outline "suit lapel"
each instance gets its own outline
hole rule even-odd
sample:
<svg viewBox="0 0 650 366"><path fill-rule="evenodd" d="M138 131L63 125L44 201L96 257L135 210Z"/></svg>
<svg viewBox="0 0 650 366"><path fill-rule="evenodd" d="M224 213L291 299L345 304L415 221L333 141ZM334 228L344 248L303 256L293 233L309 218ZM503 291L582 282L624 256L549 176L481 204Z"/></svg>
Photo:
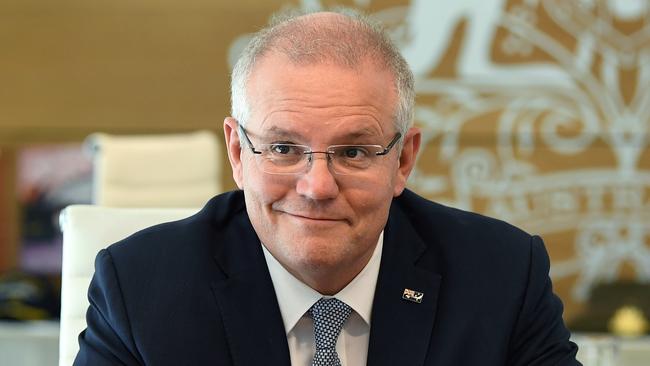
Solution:
<svg viewBox="0 0 650 366"><path fill-rule="evenodd" d="M401 210L393 205L384 234L384 246L381 265L373 305L367 366L385 366L402 364L415 365L423 365L427 354L436 311L441 277L437 272L435 264L429 268L423 268L416 265L417 261L424 253L426 247ZM421 303L406 300L402 298L405 289L413 290L423 294Z"/></svg>
<svg viewBox="0 0 650 366"><path fill-rule="evenodd" d="M273 286L259 242L246 215L238 213L228 225L221 238L217 238L218 245L215 258L219 266L226 275L225 279L213 283L212 288L221 314L233 361L234 366L263 365L290 365L290 359L284 326Z"/></svg>

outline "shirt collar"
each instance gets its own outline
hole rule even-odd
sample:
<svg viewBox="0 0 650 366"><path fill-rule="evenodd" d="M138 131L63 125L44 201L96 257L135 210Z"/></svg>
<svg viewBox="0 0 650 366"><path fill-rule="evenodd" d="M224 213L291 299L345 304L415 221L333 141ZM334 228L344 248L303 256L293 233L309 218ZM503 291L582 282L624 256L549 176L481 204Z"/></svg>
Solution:
<svg viewBox="0 0 650 366"><path fill-rule="evenodd" d="M345 287L339 292L333 296L322 295L296 278L283 267L262 244L264 254L276 295L286 332L288 334L300 319L316 301L323 297L334 297L346 303L370 326L371 314L383 246L383 230L379 237L378 242L369 261L359 274Z"/></svg>

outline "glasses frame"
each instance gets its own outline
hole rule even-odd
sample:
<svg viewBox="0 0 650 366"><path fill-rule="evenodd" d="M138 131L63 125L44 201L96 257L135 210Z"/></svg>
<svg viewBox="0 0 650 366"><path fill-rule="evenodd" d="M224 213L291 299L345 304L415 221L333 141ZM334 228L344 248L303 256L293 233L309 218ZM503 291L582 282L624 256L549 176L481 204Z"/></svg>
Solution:
<svg viewBox="0 0 650 366"><path fill-rule="evenodd" d="M375 153L376 156L382 156L387 155L400 139L403 135L399 132L397 132L389 143L385 147L380 145L329 145L326 151L313 151L310 146L298 144L286 144L284 145L301 146L306 147L309 149L302 154L308 155L308 165L312 162L314 153L326 154L330 165L333 159L332 156L333 152L329 151L332 147L347 146L377 146L382 148L383 150ZM248 146L253 154L260 155L264 153L262 151L256 150L246 131L241 124L238 124L238 131L240 136L243 136ZM265 172L269 174L290 175L300 174L300 172L274 173ZM346 175L336 171L334 168L333 171L337 174Z"/></svg>

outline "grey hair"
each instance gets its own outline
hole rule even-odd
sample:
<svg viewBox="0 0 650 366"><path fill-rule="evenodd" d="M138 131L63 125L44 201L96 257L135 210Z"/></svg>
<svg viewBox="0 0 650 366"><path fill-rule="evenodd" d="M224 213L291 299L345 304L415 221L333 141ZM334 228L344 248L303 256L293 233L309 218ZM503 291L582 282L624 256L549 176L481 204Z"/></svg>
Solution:
<svg viewBox="0 0 650 366"><path fill-rule="evenodd" d="M269 25L256 33L245 48L234 66L231 76L231 115L244 126L250 118L251 110L247 96L247 84L257 61L270 52L276 52L285 55L296 65L328 63L333 63L347 67L354 67L367 60L387 69L393 74L398 100L394 114L394 123L397 130L404 136L413 123L413 110L415 102L414 80L413 75L407 63L382 27L376 22L353 10L341 8L332 12L345 16L339 20L323 22L315 22L303 16L309 13L301 12L282 13L273 17Z"/></svg>

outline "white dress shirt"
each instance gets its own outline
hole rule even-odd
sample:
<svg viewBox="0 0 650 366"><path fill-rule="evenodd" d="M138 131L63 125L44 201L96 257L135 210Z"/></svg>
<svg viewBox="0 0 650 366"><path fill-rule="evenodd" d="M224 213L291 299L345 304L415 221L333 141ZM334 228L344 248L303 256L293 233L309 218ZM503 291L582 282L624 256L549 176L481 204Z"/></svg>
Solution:
<svg viewBox="0 0 650 366"><path fill-rule="evenodd" d="M311 288L290 274L270 253L263 244L262 246L273 284L286 331L292 366L310 366L315 352L314 327L313 321L307 312L316 301L323 297L334 297L348 304L353 309L337 340L336 350L343 366L366 365L370 329L372 306L380 264L381 254L383 247L383 230L374 251L368 263L358 275L344 288L333 296L325 296Z"/></svg>

